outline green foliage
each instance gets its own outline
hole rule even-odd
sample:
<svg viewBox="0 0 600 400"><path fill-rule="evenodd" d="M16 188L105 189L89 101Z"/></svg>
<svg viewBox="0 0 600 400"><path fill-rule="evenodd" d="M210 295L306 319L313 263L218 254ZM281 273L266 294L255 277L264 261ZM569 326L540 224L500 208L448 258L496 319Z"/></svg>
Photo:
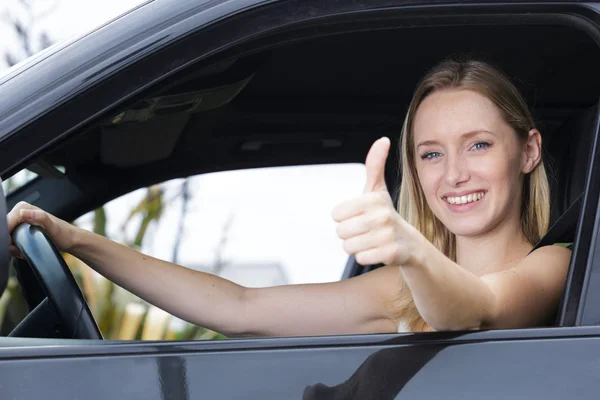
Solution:
<svg viewBox="0 0 600 400"><path fill-rule="evenodd" d="M93 231L98 234L106 237L107 236L106 231L106 223L107 225L106 213L104 207L98 207L94 212L94 226Z"/></svg>
<svg viewBox="0 0 600 400"><path fill-rule="evenodd" d="M145 235L149 226L153 222L158 222L162 216L163 210L163 191L159 185L155 185L148 188L146 195L138 205L132 209L128 217L123 224L123 229L135 216L141 216L141 221L133 242L129 242L129 246L140 249Z"/></svg>

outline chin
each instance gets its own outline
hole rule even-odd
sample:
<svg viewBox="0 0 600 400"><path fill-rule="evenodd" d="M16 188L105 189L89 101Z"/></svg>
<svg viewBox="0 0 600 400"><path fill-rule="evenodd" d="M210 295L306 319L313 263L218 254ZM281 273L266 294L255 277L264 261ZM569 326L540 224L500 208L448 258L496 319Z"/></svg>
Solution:
<svg viewBox="0 0 600 400"><path fill-rule="evenodd" d="M467 237L475 237L480 236L485 233L487 232L487 230L483 228L473 227L466 227L460 226L462 227L448 227L451 233L452 233L456 236Z"/></svg>
<svg viewBox="0 0 600 400"><path fill-rule="evenodd" d="M480 219L476 221L442 221L442 222L450 232L457 236L473 237L481 235L489 231L490 225L486 223L483 223Z"/></svg>

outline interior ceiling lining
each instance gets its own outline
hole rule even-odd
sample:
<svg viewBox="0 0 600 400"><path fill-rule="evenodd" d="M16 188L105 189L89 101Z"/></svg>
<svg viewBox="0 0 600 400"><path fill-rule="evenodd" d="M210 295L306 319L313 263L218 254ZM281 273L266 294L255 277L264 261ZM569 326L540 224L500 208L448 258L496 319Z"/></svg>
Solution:
<svg viewBox="0 0 600 400"><path fill-rule="evenodd" d="M229 149L220 149L220 161L224 164L234 162L235 152L250 135L277 136L304 134L314 136L348 132L344 146L352 147L353 135L397 134L413 90L421 76L435 63L452 54L468 53L480 56L497 64L513 78L546 128L551 132L568 118L570 108L579 108L596 102L600 87L597 71L600 66L600 58L597 46L588 36L572 28L543 26L415 28L384 31L360 32L308 40L268 50L262 63L243 66L245 58L218 70L213 80L223 83L221 78L230 73L237 79L252 76L240 93L220 108L189 114L189 123L170 125L152 135L143 135L144 125L135 124L109 140L99 128L65 144L46 158L55 164L66 165L76 170L112 166L128 167L161 162L168 168L170 160L185 157L211 161L214 152L207 151L216 138L227 138ZM176 91L197 86L199 82L211 82L211 77L203 76L176 86ZM276 154L264 154L264 165L281 163ZM577 54L586 54L587 62L577 66ZM113 155L107 148L129 143ZM136 147L138 141L156 141ZM206 150L205 158L194 158ZM336 155L330 151L324 157ZM169 137L161 139L160 132Z"/></svg>

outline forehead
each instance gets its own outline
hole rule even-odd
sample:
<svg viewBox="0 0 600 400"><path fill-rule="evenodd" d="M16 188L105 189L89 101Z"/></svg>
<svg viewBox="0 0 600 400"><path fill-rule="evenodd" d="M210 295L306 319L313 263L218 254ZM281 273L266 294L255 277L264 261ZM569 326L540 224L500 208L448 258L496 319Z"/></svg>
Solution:
<svg viewBox="0 0 600 400"><path fill-rule="evenodd" d="M415 145L420 141L435 140L441 141L460 137L462 133L478 130L485 130L500 134L510 128L503 119L500 111L494 103L486 97L478 92L467 90L442 90L429 95L420 105L417 109L413 125Z"/></svg>

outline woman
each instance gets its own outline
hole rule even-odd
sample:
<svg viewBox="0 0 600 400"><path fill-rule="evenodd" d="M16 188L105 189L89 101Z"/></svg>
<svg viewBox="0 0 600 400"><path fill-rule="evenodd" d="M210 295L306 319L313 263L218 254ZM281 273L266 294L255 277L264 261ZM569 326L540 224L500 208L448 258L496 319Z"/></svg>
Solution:
<svg viewBox="0 0 600 400"><path fill-rule="evenodd" d="M556 311L563 289L571 251L559 246L546 246L531 252L533 246L547 230L549 215L549 188L541 157L541 135L534 125L524 101L506 77L485 63L444 61L428 73L417 88L407 114L402 133L402 181L398 211L394 206L384 180L384 166L391 142L385 137L374 143L366 158L367 181L363 195L338 205L332 213L345 249L362 264L384 263L384 267L346 281L322 284L283 286L257 289L245 288L216 276L191 270L144 255L93 233L79 229L29 204L20 203L7 215L10 231L23 221L42 227L61 250L71 253L111 280L159 307L188 321L231 336L258 335L299 335L527 327L545 324Z"/></svg>

